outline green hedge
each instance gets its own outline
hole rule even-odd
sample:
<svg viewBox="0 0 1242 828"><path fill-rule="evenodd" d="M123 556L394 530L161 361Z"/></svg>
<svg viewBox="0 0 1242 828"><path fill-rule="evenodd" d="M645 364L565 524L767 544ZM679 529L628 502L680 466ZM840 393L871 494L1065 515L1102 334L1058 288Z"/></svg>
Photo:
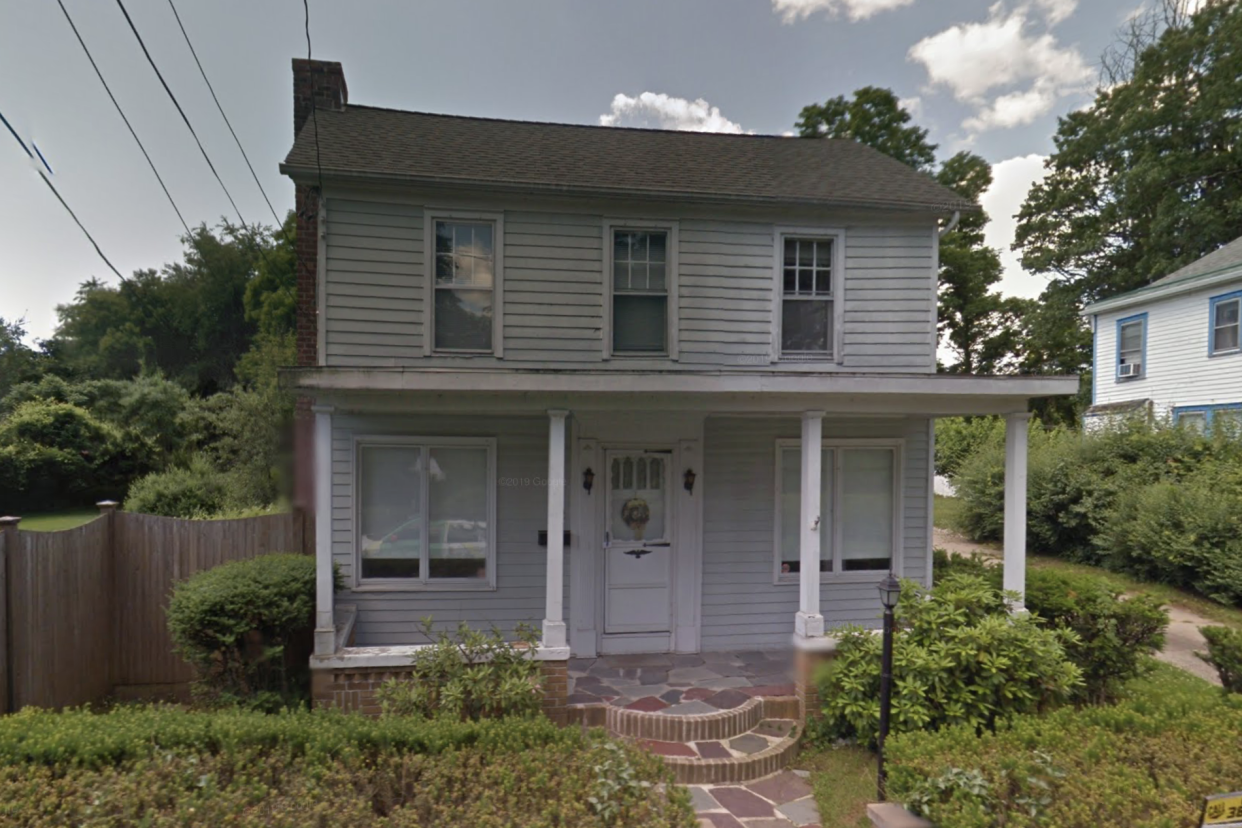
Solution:
<svg viewBox="0 0 1242 828"><path fill-rule="evenodd" d="M1130 698L1114 706L1063 709L1044 716L1016 716L991 733L977 736L973 728L961 727L895 736L887 745L890 797L926 815L934 824L959 828L1024 828L1044 825L1065 828L1195 826L1205 795L1236 790L1242 775L1242 751L1238 751L1238 735L1242 730L1242 704L1231 702L1202 680L1160 664L1154 679L1137 682Z"/></svg>
<svg viewBox="0 0 1242 828"><path fill-rule="evenodd" d="M136 707L98 715L80 709L58 713L30 710L0 719L0 822L25 825L259 826L338 828L381 826L435 826L458 827L547 826L689 828L695 824L686 791L674 785L657 757L610 741L595 732L559 728L543 719L460 722L392 718L380 720L329 712L289 712L272 716L240 711L190 712L172 708Z"/></svg>

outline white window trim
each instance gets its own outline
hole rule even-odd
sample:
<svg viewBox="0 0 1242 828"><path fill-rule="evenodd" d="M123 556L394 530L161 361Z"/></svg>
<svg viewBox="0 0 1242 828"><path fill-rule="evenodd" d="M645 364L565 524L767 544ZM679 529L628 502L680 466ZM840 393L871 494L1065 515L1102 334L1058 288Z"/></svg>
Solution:
<svg viewBox="0 0 1242 828"><path fill-rule="evenodd" d="M772 290L772 333L771 362L808 363L813 364L818 361L804 357L796 359L786 359L782 357L781 346L782 337L783 259L784 240L788 237L820 241L833 240L832 289L833 315L833 335L831 345L832 352L821 361L825 364L841 364L843 360L843 340L845 277L845 256L846 236L844 228L790 226L775 226L773 235L774 239Z"/></svg>
<svg viewBox="0 0 1242 828"><path fill-rule="evenodd" d="M679 360L679 222L666 220L624 219L604 219L602 226L603 256L603 359L641 360L646 359L668 359L674 361ZM613 237L616 230L627 231L664 231L668 236L666 268L668 299L667 312L667 354L620 353L614 355L612 346L613 288Z"/></svg>
<svg viewBox="0 0 1242 828"><path fill-rule="evenodd" d="M424 268L423 352L425 356L482 357L503 358L504 342L504 327L503 323L504 307L503 295L504 281L504 213L428 208L424 210L423 238L424 250L423 264ZM435 299L435 234L434 229L436 221L491 222L494 226L493 240L494 246L493 326L491 351L469 351L435 348L435 321L434 317Z"/></svg>
<svg viewBox="0 0 1242 828"><path fill-rule="evenodd" d="M353 480L352 573L349 586L354 592L407 592L416 591L479 592L496 590L496 516L497 482L496 439L485 437L443 437L375 435L359 435L354 438L351 459L351 469ZM361 575L361 495L360 452L362 447L386 446L408 448L412 446L485 448L487 452L487 495L488 547L486 584L475 579L429 579L426 567L419 567L425 577L418 579L364 579ZM430 522L424 518L425 535Z"/></svg>
<svg viewBox="0 0 1242 828"><path fill-rule="evenodd" d="M843 547L843 521L839 519L842 512L843 482L841 478L841 449L862 448L886 448L894 451L894 508L892 532L893 546L891 557L891 571L903 578L904 522L904 456L905 440L901 438L839 438L821 440L821 449L834 449L833 490L833 514L835 518L832 527L833 572L819 572L821 583L854 583L879 581L887 572L879 570L857 571L842 571L840 555ZM802 440L798 438L780 438L775 441L774 452L775 483L772 560L772 583L777 586L797 586L800 582L800 573L781 574L781 552L782 452L787 449L800 449Z"/></svg>

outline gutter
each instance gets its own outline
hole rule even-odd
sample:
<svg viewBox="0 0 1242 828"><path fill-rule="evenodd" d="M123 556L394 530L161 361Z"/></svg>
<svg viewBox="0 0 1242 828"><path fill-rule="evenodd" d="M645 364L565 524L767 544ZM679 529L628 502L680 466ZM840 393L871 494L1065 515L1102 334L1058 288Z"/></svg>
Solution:
<svg viewBox="0 0 1242 828"><path fill-rule="evenodd" d="M957 226L960 220L961 214L961 210L955 210L948 224L943 228L939 230L939 237L942 238L952 232Z"/></svg>
<svg viewBox="0 0 1242 828"><path fill-rule="evenodd" d="M1080 312L1080 316L1084 317L1140 305L1153 301L1192 292L1198 289L1205 289L1242 279L1242 267L1231 265L1220 270L1189 277L1175 282L1148 286L1085 306Z"/></svg>

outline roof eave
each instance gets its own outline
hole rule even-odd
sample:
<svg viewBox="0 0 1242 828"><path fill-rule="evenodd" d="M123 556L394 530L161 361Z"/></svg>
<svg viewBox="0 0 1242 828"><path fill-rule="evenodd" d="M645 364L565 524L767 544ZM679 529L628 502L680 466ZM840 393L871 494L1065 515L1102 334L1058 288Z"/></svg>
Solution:
<svg viewBox="0 0 1242 828"><path fill-rule="evenodd" d="M1149 285L1085 306L1080 312L1080 316L1087 317L1098 314L1137 306L1229 282L1242 278L1242 264L1234 264L1219 270L1187 277L1178 281Z"/></svg>
<svg viewBox="0 0 1242 828"><path fill-rule="evenodd" d="M521 182L501 182L490 180L404 175L396 173L376 173L361 171L321 170L281 162L280 172L300 184L318 184L321 179L350 182L409 184L464 189L546 194L551 195L620 197L682 202L737 204L786 205L847 208L863 208L944 214L978 212L983 209L979 205L968 202L950 203L915 203L876 199L821 199L733 194L617 188L579 187Z"/></svg>

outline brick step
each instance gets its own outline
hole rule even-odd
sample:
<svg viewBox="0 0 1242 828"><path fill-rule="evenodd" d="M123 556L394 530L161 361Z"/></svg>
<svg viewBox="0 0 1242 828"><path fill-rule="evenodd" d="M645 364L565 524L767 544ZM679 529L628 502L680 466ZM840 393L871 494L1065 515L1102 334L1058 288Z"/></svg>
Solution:
<svg viewBox="0 0 1242 828"><path fill-rule="evenodd" d="M660 756L672 771L677 782L683 784L712 784L753 781L780 770L794 757L801 731L797 721L790 719L769 719L760 719L751 729L731 737L683 741L642 738L633 740L640 746Z"/></svg>
<svg viewBox="0 0 1242 828"><path fill-rule="evenodd" d="M650 712L612 706L606 708L605 727L614 736L670 742L691 742L732 738L751 730L763 719L764 701L759 698L750 698L736 708L692 715L675 715L662 712Z"/></svg>

